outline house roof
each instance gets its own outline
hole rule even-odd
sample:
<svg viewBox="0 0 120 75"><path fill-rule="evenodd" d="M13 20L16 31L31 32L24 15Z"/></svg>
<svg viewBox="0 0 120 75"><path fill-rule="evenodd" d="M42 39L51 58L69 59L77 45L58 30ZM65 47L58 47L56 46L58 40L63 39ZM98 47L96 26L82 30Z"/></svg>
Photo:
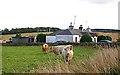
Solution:
<svg viewBox="0 0 120 75"><path fill-rule="evenodd" d="M82 31L79 29L68 29L64 30L59 30L55 32L48 35L49 36L62 35L80 35L81 36L86 33L86 31ZM93 32L89 32L91 34L95 34Z"/></svg>
<svg viewBox="0 0 120 75"><path fill-rule="evenodd" d="M59 30L55 32L48 35L49 36L54 36L62 32L64 30Z"/></svg>

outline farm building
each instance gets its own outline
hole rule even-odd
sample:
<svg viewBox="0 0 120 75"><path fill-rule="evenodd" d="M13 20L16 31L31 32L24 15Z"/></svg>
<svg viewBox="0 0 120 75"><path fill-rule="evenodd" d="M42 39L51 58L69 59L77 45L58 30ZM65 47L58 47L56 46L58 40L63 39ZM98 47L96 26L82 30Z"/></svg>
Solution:
<svg viewBox="0 0 120 75"><path fill-rule="evenodd" d="M72 26L72 23L71 23L68 29L64 30L60 30L56 32L50 34L46 36L46 43L54 43L58 41L72 42L78 42L79 43L82 36L82 35L87 33L88 34L89 33L90 34L93 41L93 42L97 42L97 37L95 36L95 32L91 32L91 29L89 27L85 30L84 31L82 25L80 25L79 29L74 29L74 26Z"/></svg>
<svg viewBox="0 0 120 75"><path fill-rule="evenodd" d="M29 36L31 37L12 37L11 41L12 39L12 43L30 43L35 42L35 37L33 36Z"/></svg>

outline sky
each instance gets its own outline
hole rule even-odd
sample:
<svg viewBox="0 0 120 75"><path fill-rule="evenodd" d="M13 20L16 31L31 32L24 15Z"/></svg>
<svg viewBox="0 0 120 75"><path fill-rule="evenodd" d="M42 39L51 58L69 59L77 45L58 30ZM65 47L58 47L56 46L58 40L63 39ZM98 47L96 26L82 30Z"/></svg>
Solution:
<svg viewBox="0 0 120 75"><path fill-rule="evenodd" d="M87 28L88 26L92 29L96 28L109 29L118 29L118 1L120 1L120 0L0 0L0 29L4 29L6 28L10 29L13 28L17 28L34 27L32 28L39 27L55 27L63 29L69 28L70 22L73 22L74 24L74 19L75 19L75 23L74 27L75 29L79 28L80 25L83 25L83 28ZM74 15L75 16L77 17L74 18Z"/></svg>

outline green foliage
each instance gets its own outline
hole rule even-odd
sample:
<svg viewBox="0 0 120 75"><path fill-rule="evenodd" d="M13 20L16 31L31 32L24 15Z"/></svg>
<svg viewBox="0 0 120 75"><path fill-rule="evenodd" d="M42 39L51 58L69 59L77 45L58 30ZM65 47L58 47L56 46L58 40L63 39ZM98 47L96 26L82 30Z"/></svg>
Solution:
<svg viewBox="0 0 120 75"><path fill-rule="evenodd" d="M32 28L28 27L26 28L14 28L16 29L13 28L10 30L6 28L3 30L2 29L2 33L3 35L8 34L12 34L21 33L25 33L38 32L54 32L61 29L57 28L51 27L40 27Z"/></svg>
<svg viewBox="0 0 120 75"><path fill-rule="evenodd" d="M120 38L116 40L118 41L116 42L120 42Z"/></svg>
<svg viewBox="0 0 120 75"><path fill-rule="evenodd" d="M99 42L101 40L108 40L112 41L112 38L110 36L106 36L100 35L102 36L98 36L97 41Z"/></svg>
<svg viewBox="0 0 120 75"><path fill-rule="evenodd" d="M106 40L108 40L112 41L112 38L110 36L106 36Z"/></svg>
<svg viewBox="0 0 120 75"><path fill-rule="evenodd" d="M46 34L38 34L36 40L37 38L37 42L46 42Z"/></svg>
<svg viewBox="0 0 120 75"><path fill-rule="evenodd" d="M98 36L97 41L99 42L101 40L106 40L106 37L102 35L100 36Z"/></svg>
<svg viewBox="0 0 120 75"><path fill-rule="evenodd" d="M92 42L92 40L91 36L87 35L89 34L84 34L81 38L80 42Z"/></svg>
<svg viewBox="0 0 120 75"><path fill-rule="evenodd" d="M20 38L22 36L20 35L22 34L18 33L17 32L16 37Z"/></svg>
<svg viewBox="0 0 120 75"><path fill-rule="evenodd" d="M12 40L12 38L9 38L9 40Z"/></svg>

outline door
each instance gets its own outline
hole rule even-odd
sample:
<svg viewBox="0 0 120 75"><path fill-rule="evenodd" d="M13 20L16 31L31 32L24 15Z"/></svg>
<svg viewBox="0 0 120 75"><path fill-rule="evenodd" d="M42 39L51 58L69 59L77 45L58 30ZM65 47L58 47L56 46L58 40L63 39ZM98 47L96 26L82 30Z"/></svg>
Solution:
<svg viewBox="0 0 120 75"><path fill-rule="evenodd" d="M75 37L75 42L77 42L77 37Z"/></svg>

